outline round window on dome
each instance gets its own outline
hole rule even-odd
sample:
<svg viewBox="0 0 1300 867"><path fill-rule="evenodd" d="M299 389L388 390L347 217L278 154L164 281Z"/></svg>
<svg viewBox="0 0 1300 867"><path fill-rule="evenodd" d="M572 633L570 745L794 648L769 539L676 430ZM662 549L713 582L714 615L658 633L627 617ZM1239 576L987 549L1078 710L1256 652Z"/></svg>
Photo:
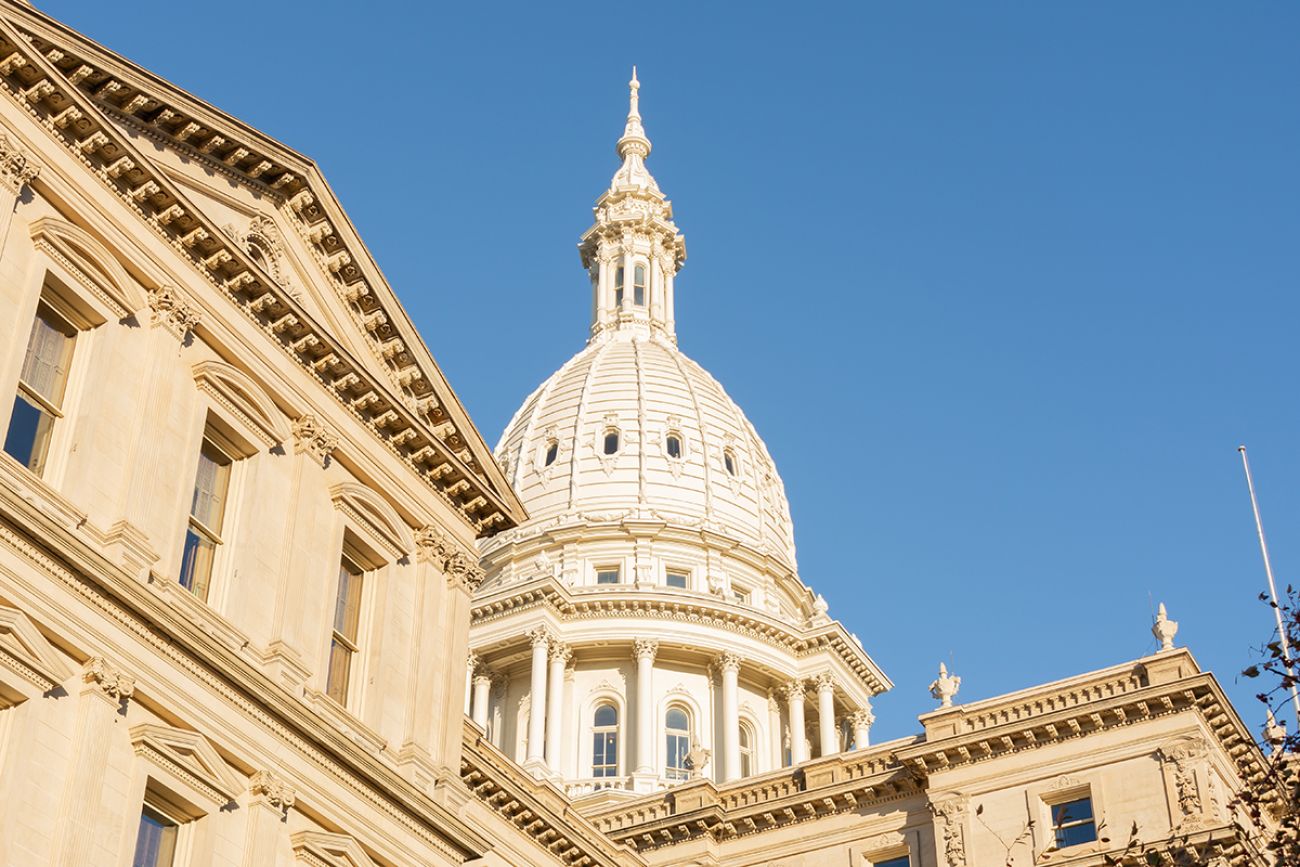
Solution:
<svg viewBox="0 0 1300 867"><path fill-rule="evenodd" d="M665 446L667 456L671 459L677 460L681 459L683 455L682 440L679 434L674 432L667 435Z"/></svg>
<svg viewBox="0 0 1300 867"><path fill-rule="evenodd" d="M724 466L728 474L734 476L738 476L738 462L734 452L730 449L725 449L723 455Z"/></svg>
<svg viewBox="0 0 1300 867"><path fill-rule="evenodd" d="M544 466L550 466L555 462L558 456L558 440L552 439L547 442L544 455Z"/></svg>
<svg viewBox="0 0 1300 867"><path fill-rule="evenodd" d="M603 451L605 455L614 455L619 451L620 441L620 435L618 430L614 429L607 429L604 435L603 442Z"/></svg>

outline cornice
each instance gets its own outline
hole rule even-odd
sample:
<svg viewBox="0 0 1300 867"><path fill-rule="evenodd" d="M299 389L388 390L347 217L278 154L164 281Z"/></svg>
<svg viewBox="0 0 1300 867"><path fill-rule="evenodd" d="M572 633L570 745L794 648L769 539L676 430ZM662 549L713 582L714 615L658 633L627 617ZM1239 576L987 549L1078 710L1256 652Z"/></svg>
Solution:
<svg viewBox="0 0 1300 867"><path fill-rule="evenodd" d="M518 828L563 863L580 867L639 865L645 862L616 844L612 845L593 824L572 809L568 798L548 784L532 779L488 742L479 729L466 719L462 741L461 780L478 799L503 819Z"/></svg>
<svg viewBox="0 0 1300 867"><path fill-rule="evenodd" d="M346 732L331 726L305 702L294 699L240 654L194 622L177 616L162 599L122 568L109 561L71 529L60 526L8 485L0 485L0 541L48 575L51 582L66 589L184 675L202 682L235 712L244 715L384 816L402 826L420 840L456 859L479 856L492 845L486 838L413 785L395 769L351 739ZM117 692L135 687L133 683L114 674L112 682ZM258 762L245 755L246 762L257 766Z"/></svg>
<svg viewBox="0 0 1300 867"><path fill-rule="evenodd" d="M802 658L822 652L832 653L875 695L894 686L865 651L856 644L837 621L806 629L794 626L747 607L706 596L680 598L651 590L599 588L587 591L575 592L552 577L543 577L532 581L495 588L478 596L471 611L471 628L537 609L550 611L559 623L589 620L613 621L630 618L648 618L677 621L711 628L744 636L783 650L794 658Z"/></svg>
<svg viewBox="0 0 1300 867"><path fill-rule="evenodd" d="M257 159L258 150L236 143L248 130L234 128L231 139L166 105L177 93L122 63L34 10L9 4L0 31L0 87L212 284L239 307L429 485L484 535L520 520L524 510L491 461L489 452L465 418L450 419L446 408L454 402L457 416L464 414L430 358L416 365L408 353L389 352L397 341L407 350L419 342L411 332L404 343L392 330L395 318L408 323L403 312L382 310L334 229L303 180L289 171L286 160ZM379 369L390 370L392 381L381 383L354 358L234 242L182 194L176 184L122 134L108 116L127 117L175 133L197 125L183 137L204 136L198 149L260 185L287 195L295 220L308 223L308 240L325 250L327 270L367 334L374 336ZM32 32L22 36L13 27L18 20Z"/></svg>

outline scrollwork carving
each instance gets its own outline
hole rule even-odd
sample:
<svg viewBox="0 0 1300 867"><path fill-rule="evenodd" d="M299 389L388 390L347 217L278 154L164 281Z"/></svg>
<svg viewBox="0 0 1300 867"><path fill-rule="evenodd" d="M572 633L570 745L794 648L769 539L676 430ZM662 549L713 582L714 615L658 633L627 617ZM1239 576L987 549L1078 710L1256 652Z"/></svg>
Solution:
<svg viewBox="0 0 1300 867"><path fill-rule="evenodd" d="M134 692L135 681L133 677L122 672L119 668L102 657L92 657L86 664L83 673L83 680L86 684L96 687L110 699L123 702L131 698Z"/></svg>
<svg viewBox="0 0 1300 867"><path fill-rule="evenodd" d="M315 415L308 413L294 421L292 427L295 453L307 454L323 467L327 465L328 459L338 445L338 437L327 429Z"/></svg>
<svg viewBox="0 0 1300 867"><path fill-rule="evenodd" d="M151 313L149 322L152 327L164 327L179 339L183 340L187 332L191 331L200 322L200 315L176 290L168 286L148 288L147 299Z"/></svg>
<svg viewBox="0 0 1300 867"><path fill-rule="evenodd" d="M23 186L31 184L38 176L40 170L32 155L6 134L0 132L0 185L15 195L19 194Z"/></svg>

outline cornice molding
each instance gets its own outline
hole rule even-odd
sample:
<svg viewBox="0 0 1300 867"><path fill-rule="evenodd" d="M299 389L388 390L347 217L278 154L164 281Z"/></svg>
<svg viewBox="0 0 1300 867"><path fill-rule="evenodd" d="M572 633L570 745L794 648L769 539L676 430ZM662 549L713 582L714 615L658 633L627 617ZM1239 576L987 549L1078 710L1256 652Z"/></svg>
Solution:
<svg viewBox="0 0 1300 867"><path fill-rule="evenodd" d="M161 118L206 136L199 149L255 179L277 168L276 161L257 160L254 149L236 143L227 147L226 137L164 105L164 100L91 63L81 56L91 49L35 11L10 8L0 26L0 87L202 276L230 300L329 391L479 533L489 534L516 521L524 512L503 479L490 478L466 444L480 442L476 433L460 434L429 381L447 386L431 360L397 370L395 383L381 384L285 290L278 285L150 160L143 156L106 115ZM315 200L303 181L280 166L269 188L287 175L295 179L277 188L295 190L288 202L300 219L320 220L319 208L310 210ZM375 309L362 312L366 334L404 315ZM347 253L331 251L327 264L335 276L346 267ZM20 36L12 19L22 20L32 31ZM380 351L380 369L389 369L388 361ZM454 403L449 387L443 397Z"/></svg>

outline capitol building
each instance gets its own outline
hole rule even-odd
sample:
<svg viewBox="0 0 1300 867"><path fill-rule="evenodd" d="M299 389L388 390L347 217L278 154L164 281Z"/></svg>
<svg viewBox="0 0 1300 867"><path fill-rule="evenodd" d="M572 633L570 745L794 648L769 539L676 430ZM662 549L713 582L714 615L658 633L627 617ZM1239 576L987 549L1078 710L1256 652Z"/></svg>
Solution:
<svg viewBox="0 0 1300 867"><path fill-rule="evenodd" d="M1253 820L1233 798L1269 759L1212 674L1201 670L1163 606L1153 628L1158 652L997 697L963 703L959 673L936 667L933 707L903 739L873 739L873 698L894 686L861 640L800 577L785 486L759 434L720 383L677 346L674 290L688 255L670 202L652 175L635 71L612 179L578 245L592 300L588 343L530 393L490 450L313 162L17 0L0 1L0 621L0 866L83 867L547 867L974 867L1147 864L1172 852L1212 867L1265 867L1270 815Z"/></svg>

